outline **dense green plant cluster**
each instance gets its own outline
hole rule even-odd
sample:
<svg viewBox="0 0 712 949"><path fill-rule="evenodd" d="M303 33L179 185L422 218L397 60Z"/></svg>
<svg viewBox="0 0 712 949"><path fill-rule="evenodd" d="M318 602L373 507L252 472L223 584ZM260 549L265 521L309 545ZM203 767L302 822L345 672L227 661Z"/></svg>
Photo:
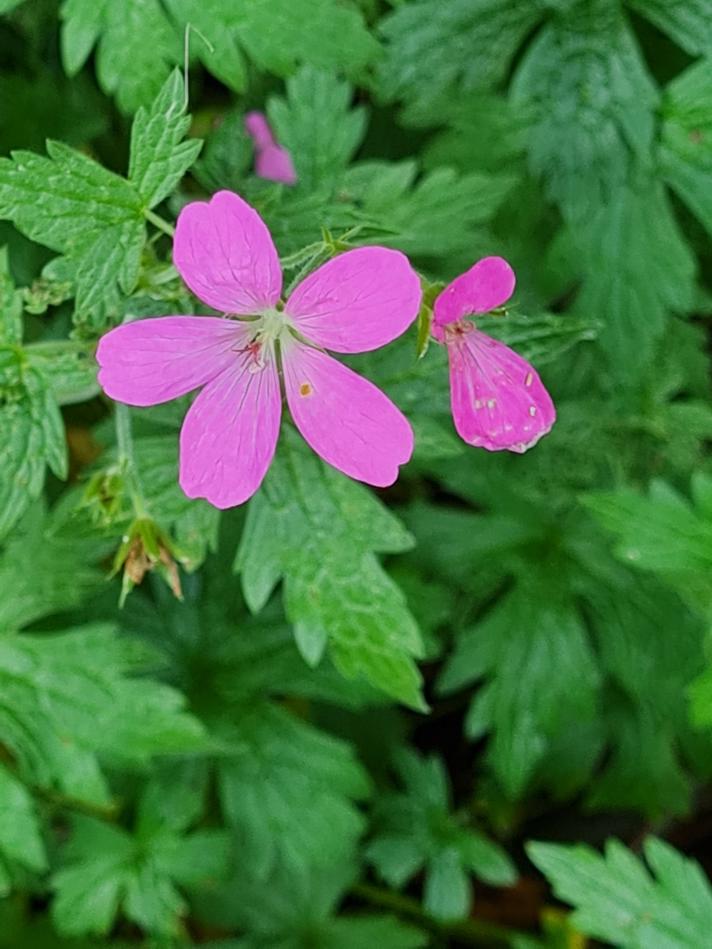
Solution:
<svg viewBox="0 0 712 949"><path fill-rule="evenodd" d="M493 944L521 949L582 945L580 934L632 949L702 949L712 933L712 896L692 831L712 774L712 586L712 412L707 317L712 311L712 0L0 0L0 808L0 948L209 947L216 949L406 949ZM136 316L203 312L171 264L171 233L181 206L223 188L237 191L260 211L274 236L288 284L345 247L379 243L407 252L429 292L489 253L505 256L517 272L518 290L507 316L483 316L481 326L535 363L555 400L559 419L551 434L524 456L469 448L452 431L445 352L413 329L384 349L348 361L398 403L416 430L416 453L392 490L375 492L322 463L285 422L277 458L257 496L227 513L185 497L177 484L177 434L190 398L146 410L114 405L99 392L94 351L104 331ZM249 109L263 109L297 169L294 187L257 178L243 119Z"/></svg>

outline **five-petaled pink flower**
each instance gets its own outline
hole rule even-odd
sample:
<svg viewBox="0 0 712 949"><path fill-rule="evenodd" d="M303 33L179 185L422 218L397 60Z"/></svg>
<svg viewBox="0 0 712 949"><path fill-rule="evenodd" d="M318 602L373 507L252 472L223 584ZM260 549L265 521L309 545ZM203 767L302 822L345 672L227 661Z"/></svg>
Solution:
<svg viewBox="0 0 712 949"><path fill-rule="evenodd" d="M533 367L506 345L488 336L464 318L469 315L486 313L504 304L514 292L515 276L509 264L501 257L489 257L481 260L449 284L434 301L432 336L446 346L449 358L452 413L457 433L469 444L486 448L491 451L506 450L523 453L551 430L556 418L553 402Z"/></svg>
<svg viewBox="0 0 712 949"><path fill-rule="evenodd" d="M265 179L292 185L296 184L297 178L290 152L277 143L264 113L257 111L252 111L245 116L245 128L253 142L255 151L255 172L257 176Z"/></svg>
<svg viewBox="0 0 712 949"><path fill-rule="evenodd" d="M322 351L356 353L375 349L397 338L416 318L421 300L420 282L403 253L380 247L361 247L334 257L302 280L282 305L282 276L279 259L267 227L254 209L234 193L222 190L208 202L189 203L179 215L173 249L174 263L187 285L200 300L229 317L168 316L127 323L108 332L98 343L99 382L109 397L131 405L147 406L165 402L204 386L187 412L180 435L180 485L187 496L205 498L219 509L241 504L258 489L274 456L282 408L280 376L294 423L311 448L331 465L354 478L376 486L390 486L413 451L413 432L406 418L377 387Z"/></svg>

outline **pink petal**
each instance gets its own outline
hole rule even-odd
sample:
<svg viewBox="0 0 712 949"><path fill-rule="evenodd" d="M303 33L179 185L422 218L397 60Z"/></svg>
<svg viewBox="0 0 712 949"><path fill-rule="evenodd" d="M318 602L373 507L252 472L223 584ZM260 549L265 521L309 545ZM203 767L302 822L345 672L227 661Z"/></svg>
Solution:
<svg viewBox="0 0 712 949"><path fill-rule="evenodd" d="M268 229L257 212L237 195L229 191L220 191L208 202L192 202L184 207L178 218L173 250L173 260L184 281L195 295L207 305L224 313L253 314L274 306L279 298L282 285L282 276L278 256Z"/></svg>
<svg viewBox="0 0 712 949"><path fill-rule="evenodd" d="M281 400L276 363L272 352L263 354L264 361L260 368L251 352L240 354L235 365L211 381L196 398L186 415L180 436L180 486L189 498L205 498L216 507L223 509L241 504L254 494L260 485L274 456L281 416Z"/></svg>
<svg viewBox="0 0 712 949"><path fill-rule="evenodd" d="M380 247L363 247L343 253L327 262L303 280L292 293L284 308L302 334L318 345L338 352L351 353L368 351L379 347L400 336L418 315L422 295L419 279L402 252Z"/></svg>
<svg viewBox="0 0 712 949"><path fill-rule="evenodd" d="M487 312L505 303L512 295L515 285L515 276L511 267L502 257L487 257L477 262L474 266L451 282L435 300L433 326L435 338L441 338L436 329L445 324L457 321L468 315Z"/></svg>
<svg viewBox="0 0 712 949"><path fill-rule="evenodd" d="M255 148L259 150L276 143L270 126L265 114L259 111L251 111L245 115L244 121L245 129L255 145Z"/></svg>
<svg viewBox="0 0 712 949"><path fill-rule="evenodd" d="M532 446L553 427L556 417L555 408L537 373L529 363L504 344L473 328L448 342L452 410L455 426L459 434L467 443L493 451L504 450L522 453Z"/></svg>
<svg viewBox="0 0 712 949"><path fill-rule="evenodd" d="M255 172L258 177L268 180L294 185L297 180L295 169L289 152L281 146L275 144L256 151L255 162Z"/></svg>
<svg viewBox="0 0 712 949"><path fill-rule="evenodd" d="M208 382L234 362L236 357L234 350L242 345L247 332L244 326L234 321L211 317L170 316L137 321L119 326L105 334L99 342L96 357L100 367L98 381L108 396L118 401L137 406L155 405L178 397Z"/></svg>
<svg viewBox="0 0 712 949"><path fill-rule="evenodd" d="M392 484L398 478L398 466L409 461L413 450L413 434L409 422L381 390L328 355L291 339L283 345L283 372L288 404L297 427L311 448L331 465L353 478L374 485L384 487Z"/></svg>

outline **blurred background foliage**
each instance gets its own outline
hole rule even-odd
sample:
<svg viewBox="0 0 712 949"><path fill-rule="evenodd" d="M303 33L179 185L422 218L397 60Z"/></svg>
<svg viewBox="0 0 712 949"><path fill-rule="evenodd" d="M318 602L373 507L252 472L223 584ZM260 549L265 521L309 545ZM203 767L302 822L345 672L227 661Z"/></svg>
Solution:
<svg viewBox="0 0 712 949"><path fill-rule="evenodd" d="M0 389L0 948L209 947L216 949L404 949L473 946L579 949L592 939L632 949L697 949L712 944L712 652L712 492L709 336L712 212L712 0L0 0ZM352 360L405 410L417 431L417 453L392 490L375 493L329 469L284 431L279 456L260 493L244 508L224 513L182 495L176 484L177 433L187 401L142 411L112 406L98 394L92 349L102 332L129 316L199 311L170 264L170 225L183 203L221 188L241 192L268 220L290 281L345 244L383 243L407 251L427 282L446 281L484 254L506 255L518 274L518 292L507 319L482 318L483 326L535 362L557 402L559 420L550 436L523 457L466 449L451 430L444 354L436 345L416 360L416 329L384 350ZM299 182L291 188L255 178L243 115L263 108L296 167Z"/></svg>

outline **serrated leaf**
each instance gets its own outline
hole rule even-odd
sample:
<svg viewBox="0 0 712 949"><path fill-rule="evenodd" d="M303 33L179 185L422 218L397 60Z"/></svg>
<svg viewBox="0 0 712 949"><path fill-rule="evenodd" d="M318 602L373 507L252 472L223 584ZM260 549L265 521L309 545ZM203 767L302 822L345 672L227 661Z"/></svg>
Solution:
<svg viewBox="0 0 712 949"><path fill-rule="evenodd" d="M51 340L51 341L32 343L25 348L25 355L29 364L39 371L58 405L67 405L87 401L99 392L97 377L98 368L94 356L84 344L70 340Z"/></svg>
<svg viewBox="0 0 712 949"><path fill-rule="evenodd" d="M23 326L22 317L22 293L16 289L9 267L7 247L0 247L0 344L14 345L21 343Z"/></svg>
<svg viewBox="0 0 712 949"><path fill-rule="evenodd" d="M132 112L142 105L148 105L164 81L171 66L182 62L182 37L189 26L192 50L211 73L236 91L244 91L247 76L244 52L258 67L286 76L302 63L356 73L374 60L379 46L370 34L356 5L327 0L302 0L296 16L291 0L241 0L226 5L218 0L168 0L164 5L155 0L129 0L121 4L88 0L66 0L62 10L62 50L65 69L72 74L79 70L97 42L97 73L103 90L116 95L119 106L124 112Z"/></svg>
<svg viewBox="0 0 712 949"><path fill-rule="evenodd" d="M239 192L243 189L248 170L251 166L254 152L252 141L247 134L244 123L244 111L235 109L223 114L215 121L214 126L205 138L205 146L191 173L207 191L212 192L223 189L227 189Z"/></svg>
<svg viewBox="0 0 712 949"><path fill-rule="evenodd" d="M628 4L637 12L648 19L675 42L693 56L712 52L712 8L707 0L627 0Z"/></svg>
<svg viewBox="0 0 712 949"><path fill-rule="evenodd" d="M382 21L381 27L386 43L386 56L379 74L379 88L387 98L427 103L445 92L459 98L494 86L506 75L512 58L523 40L543 14L539 4L524 0L502 4L495 0L451 0L447 4L436 0L418 0L401 6Z"/></svg>
<svg viewBox="0 0 712 949"><path fill-rule="evenodd" d="M128 294L135 285L145 233L139 197L129 183L84 155L58 142L47 142L48 158L29 152L15 152L11 159L0 159L0 217L10 219L23 234L66 256L76 283L76 306L82 315L98 306L115 304L120 290Z"/></svg>
<svg viewBox="0 0 712 949"><path fill-rule="evenodd" d="M516 869L503 849L466 824L465 819L451 811L449 780L442 761L436 757L422 758L409 749L401 749L394 762L405 787L405 792L385 794L376 812L376 835L366 848L366 855L381 877L392 886L401 888L421 869L425 868L424 907L434 918L445 921L464 918L469 911L471 899L470 871L486 881L506 885L516 881Z"/></svg>
<svg viewBox="0 0 712 949"><path fill-rule="evenodd" d="M712 890L699 865L685 858L665 842L649 836L644 845L645 856L654 877L634 854L615 839L608 842L603 856L585 845L569 846L531 842L527 848L530 858L552 882L556 896L576 907L572 921L577 928L586 934L626 949L642 949L658 945L667 949L697 949L707 941L712 913Z"/></svg>
<svg viewBox="0 0 712 949"><path fill-rule="evenodd" d="M0 537L4 537L43 490L46 465L60 478L65 478L67 473L67 459L64 427L57 404L40 372L30 367L19 368L10 370L16 381L0 392ZM0 349L0 373L4 353Z"/></svg>
<svg viewBox="0 0 712 949"><path fill-rule="evenodd" d="M268 114L278 140L292 155L297 175L297 186L306 190L333 187L363 139L367 116L363 107L352 107L353 90L349 84L338 80L333 74L306 67L286 82L286 99L274 98L269 101Z"/></svg>
<svg viewBox="0 0 712 949"><path fill-rule="evenodd" d="M632 385L655 354L655 344L663 337L671 313L683 313L693 306L696 261L675 219L665 190L659 181L644 178L633 185L621 188L592 216L580 238L580 249L586 255L586 272L583 286L576 302L576 312L600 320L602 327L598 338L618 379Z"/></svg>
<svg viewBox="0 0 712 949"><path fill-rule="evenodd" d="M498 172L503 168L512 169L521 162L526 143L527 117L513 101L503 95L483 94L463 102L445 94L433 102L431 110L408 110L409 124L446 125L445 129L435 135L425 148L424 163L427 168L442 166L454 167L463 172L481 171Z"/></svg>
<svg viewBox="0 0 712 949"><path fill-rule="evenodd" d="M650 494L646 496L630 489L589 495L583 502L605 528L618 538L617 554L635 568L673 574L679 572L708 570L712 562L712 521L709 510L702 508L695 510L686 498L664 482L653 482ZM696 478L701 490L710 484L709 479L700 473Z"/></svg>
<svg viewBox="0 0 712 949"><path fill-rule="evenodd" d="M686 692L693 677L699 674L704 664L704 625L679 599L654 580L620 572L605 590L589 579L587 584L588 618L594 632L601 669L610 684L601 706L610 752L589 788L588 804L601 811L613 806L633 808L655 819L664 814L684 814L689 807L691 787L690 770L696 767L685 751L689 730ZM707 736L701 736L696 757L702 759L704 745L710 744ZM676 629L674 638L666 634L669 629Z"/></svg>
<svg viewBox="0 0 712 949"><path fill-rule="evenodd" d="M440 851L432 857L429 862L424 891L424 907L429 914L438 919L449 921L463 918L467 913L470 905L471 895L468 877L462 866L459 854L455 848L451 847Z"/></svg>
<svg viewBox="0 0 712 949"><path fill-rule="evenodd" d="M374 556L374 552L397 552L408 548L412 541L397 519L385 509L367 489L322 464L289 430L282 440L279 453L260 492L251 503L236 562L248 606L255 611L262 607L280 577L284 579L285 612L292 623L327 636L331 656L338 669L349 678L362 677L401 701L420 709L423 705L419 689L420 676L413 660L421 651L420 635L402 594Z"/></svg>
<svg viewBox="0 0 712 949"><path fill-rule="evenodd" d="M149 209L156 206L173 191L187 170L196 159L203 143L196 139L183 140L190 126L191 117L186 112L185 85L180 71L175 70L168 78L149 109L142 107L137 112L132 126L130 157L128 177Z"/></svg>
<svg viewBox="0 0 712 949"><path fill-rule="evenodd" d="M636 162L650 162L657 94L634 38L621 14L610 3L598 2L575 6L570 13L554 20L540 32L525 55L513 81L512 94L515 103L531 112L531 125L528 136L529 162L534 172L544 178L549 196L560 205L565 216L578 219L610 200L613 191L626 183Z"/></svg>
<svg viewBox="0 0 712 949"><path fill-rule="evenodd" d="M600 324L592 319L567 313L563 315L545 313L528 316L514 311L506 314L504 318L482 318L477 321L477 326L485 333L505 343L526 359L538 367L558 359L578 344L596 339L600 330Z"/></svg>
<svg viewBox="0 0 712 949"><path fill-rule="evenodd" d="M711 61L707 59L696 63L679 75L666 89L663 104L664 118L660 151L660 166L664 178L708 230L712 234L712 118L708 107L712 92ZM712 9L709 14L712 28Z"/></svg>
<svg viewBox="0 0 712 949"><path fill-rule="evenodd" d="M15 862L31 871L42 871L46 869L47 859L34 802L26 787L19 782L6 768L0 765L0 894L6 895L7 891L2 884L2 867L8 863Z"/></svg>
<svg viewBox="0 0 712 949"><path fill-rule="evenodd" d="M369 33L357 5L333 0L301 0L297 11L291 0L239 0L228 5L216 0L169 0L169 5L180 20L197 25L216 48L214 53L199 53L202 60L212 72L220 56L221 33L243 48L258 67L283 76L291 73L301 63L323 68L337 68L348 75L353 75L372 62L378 53L378 44Z"/></svg>
<svg viewBox="0 0 712 949"><path fill-rule="evenodd" d="M91 589L99 583L100 577L92 563L102 554L102 545L93 538L80 537L75 530L61 531L52 517L47 515L42 503L35 503L19 522L4 544L0 558L0 589L13 591L13 596L0 597L0 630L14 630L44 617L76 606Z"/></svg>
<svg viewBox="0 0 712 949"><path fill-rule="evenodd" d="M131 920L150 933L161 936L177 936L182 934L181 917L188 908L175 884L192 884L218 877L224 873L228 851L227 833L217 831L200 831L184 836L168 828L143 829L134 836L122 829L88 818L75 818L73 833L65 853L66 866L53 875L52 886L56 893L52 908L52 916L58 931L67 936L91 934L104 935L111 929L119 909Z"/></svg>
<svg viewBox="0 0 712 949"><path fill-rule="evenodd" d="M170 66L181 62L181 32L169 21L159 0L126 0L120 3L103 0L66 0L62 8L62 52L65 69L72 76L85 62L94 45L98 42L96 69L100 85L105 92L116 96L119 107L126 113L135 112L139 106L149 104L165 80Z"/></svg>
<svg viewBox="0 0 712 949"><path fill-rule="evenodd" d="M98 756L124 762L146 762L153 754L195 750L204 747L204 733L198 722L183 711L183 697L168 687L151 680L131 677L136 667L135 651L108 626L99 624L49 635L5 634L0 639L0 680L2 684L2 702L0 706L0 732L17 761L22 777L44 787L56 787L71 797L104 804L108 801L108 787L99 767Z"/></svg>
<svg viewBox="0 0 712 949"><path fill-rule="evenodd" d="M234 751L219 762L219 791L226 819L236 829L243 857L255 875L265 879L282 860L302 868L329 865L349 856L363 828L363 820L354 803L369 793L368 778L345 743L299 720L275 705L262 702L238 716L233 738L228 731L224 737L234 745Z"/></svg>
<svg viewBox="0 0 712 949"><path fill-rule="evenodd" d="M362 216L378 225L384 231L378 242L398 248L406 253L432 259L459 253L471 253L476 229L492 217L511 190L516 180L513 176L504 174L476 173L461 175L451 168L438 168L419 177L417 164L412 160L393 163L374 161L362 162L350 167L344 176L339 193L342 198L355 202Z"/></svg>
<svg viewBox="0 0 712 949"><path fill-rule="evenodd" d="M485 680L473 699L465 726L471 738L479 738L490 731L493 735L487 756L505 792L511 798L520 797L555 736L572 717L584 722L594 717L599 683L599 673L584 626L573 603L547 587L545 575L532 587L533 575L523 580L488 613L484 619L461 635L456 649L446 666L439 684L443 691L450 692L468 683ZM557 668L556 678L551 677L552 664Z"/></svg>
<svg viewBox="0 0 712 949"><path fill-rule="evenodd" d="M316 949L363 949L368 946L377 946L381 949L422 949L430 943L425 933L390 916L367 913L337 915L338 906L345 896L356 875L352 861L342 861L338 864L310 868L307 872L282 863L267 881L250 874L250 868L243 865L223 889L219 916L225 928L238 928L248 934L239 942L239 949L300 949L307 944ZM241 894L242 899L234 899L235 892Z"/></svg>

